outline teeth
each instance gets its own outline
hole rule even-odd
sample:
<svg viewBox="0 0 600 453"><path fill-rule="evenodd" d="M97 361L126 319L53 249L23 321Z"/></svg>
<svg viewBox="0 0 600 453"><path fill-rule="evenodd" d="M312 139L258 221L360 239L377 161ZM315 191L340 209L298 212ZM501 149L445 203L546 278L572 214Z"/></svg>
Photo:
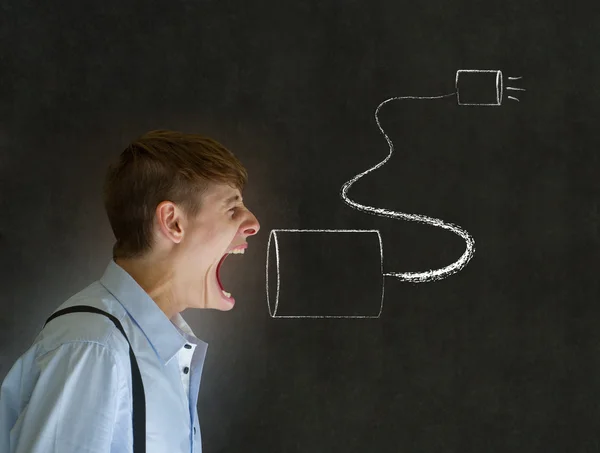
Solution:
<svg viewBox="0 0 600 453"><path fill-rule="evenodd" d="M231 251L230 250L229 254L244 254L245 249L235 249Z"/></svg>
<svg viewBox="0 0 600 453"><path fill-rule="evenodd" d="M222 292L225 296L229 298L231 295L231 294L224 290L222 290Z"/></svg>

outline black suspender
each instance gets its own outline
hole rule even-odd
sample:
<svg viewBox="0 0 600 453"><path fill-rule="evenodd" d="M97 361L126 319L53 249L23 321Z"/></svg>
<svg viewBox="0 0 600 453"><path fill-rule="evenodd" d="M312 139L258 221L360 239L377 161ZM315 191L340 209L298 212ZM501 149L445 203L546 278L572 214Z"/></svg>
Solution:
<svg viewBox="0 0 600 453"><path fill-rule="evenodd" d="M134 453L144 453L146 449L146 430L145 395L141 375L133 350L126 334L119 320L114 316L95 307L83 305L79 305L60 310L49 317L44 326L53 319L64 314L76 312L90 312L104 315L110 319L121 332L129 344L129 349L133 387L132 391L133 405L133 449Z"/></svg>

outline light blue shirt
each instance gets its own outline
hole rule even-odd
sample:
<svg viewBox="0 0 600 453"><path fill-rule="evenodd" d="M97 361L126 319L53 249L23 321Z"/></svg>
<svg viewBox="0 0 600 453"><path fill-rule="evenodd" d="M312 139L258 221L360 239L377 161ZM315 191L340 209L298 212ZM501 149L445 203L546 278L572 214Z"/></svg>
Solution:
<svg viewBox="0 0 600 453"><path fill-rule="evenodd" d="M51 320L35 339L33 345L20 357L9 371L0 388L0 452L5 453L133 453L132 406L132 389L129 346L122 334L105 315L90 313L69 313ZM179 313L170 320L128 273L111 260L100 280L93 283L58 307L55 311L75 305L89 305L110 313L119 319L129 339L139 366L145 391L146 413L146 452L151 453L201 453L201 438L197 410L197 400L202 370L208 345L197 338Z"/></svg>

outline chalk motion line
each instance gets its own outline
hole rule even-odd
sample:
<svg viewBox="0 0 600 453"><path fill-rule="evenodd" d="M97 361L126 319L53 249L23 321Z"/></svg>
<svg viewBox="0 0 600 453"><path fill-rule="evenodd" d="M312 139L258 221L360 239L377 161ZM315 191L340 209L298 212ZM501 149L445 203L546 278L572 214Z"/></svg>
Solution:
<svg viewBox="0 0 600 453"><path fill-rule="evenodd" d="M378 115L381 108L389 102L397 100L429 100L440 99L455 96L457 91L446 95L434 96L403 96L390 98L382 102L375 111L375 117L377 126L389 145L389 153L386 158L376 165L357 175L342 186L341 191L341 197L347 204L356 210L374 215L422 223L452 231L463 239L466 245L465 251L457 261L444 267L420 272L393 272L383 273L384 276L415 283L421 283L440 280L458 272L467 265L475 252L475 242L469 233L457 225L424 215L403 213L381 208L360 204L350 199L347 194L352 185L361 178L383 166L392 157L394 150L393 143L382 127Z"/></svg>

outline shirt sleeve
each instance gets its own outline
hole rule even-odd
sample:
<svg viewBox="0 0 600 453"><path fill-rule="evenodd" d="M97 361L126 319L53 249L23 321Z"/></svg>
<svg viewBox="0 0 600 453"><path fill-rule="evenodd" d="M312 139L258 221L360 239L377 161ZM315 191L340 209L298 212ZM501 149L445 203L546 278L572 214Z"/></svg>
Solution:
<svg viewBox="0 0 600 453"><path fill-rule="evenodd" d="M30 400L20 415L17 423L21 424L17 437L11 440L15 453L110 453L119 393L119 370L112 351L105 346L98 343L81 341L66 343L38 358L37 362L40 369L40 374L31 394Z"/></svg>

